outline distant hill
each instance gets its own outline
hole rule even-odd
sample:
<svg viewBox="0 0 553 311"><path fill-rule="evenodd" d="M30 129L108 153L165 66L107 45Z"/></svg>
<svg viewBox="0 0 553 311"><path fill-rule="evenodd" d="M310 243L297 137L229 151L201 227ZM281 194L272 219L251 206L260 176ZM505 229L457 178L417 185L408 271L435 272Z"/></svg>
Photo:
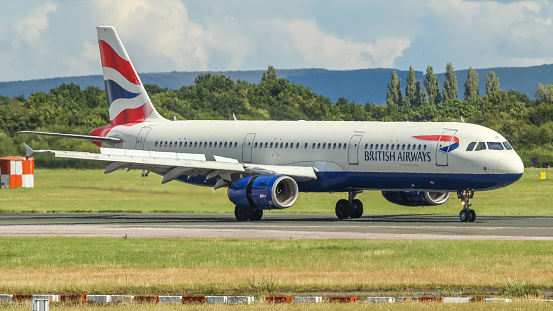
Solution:
<svg viewBox="0 0 553 311"><path fill-rule="evenodd" d="M312 89L314 93L329 97L334 103L341 97L360 103L372 102L381 105L385 103L386 95L386 87L390 80L393 69L366 69L342 71L337 71L321 69L293 69L289 70L277 70L277 77L286 78L293 83L301 84ZM531 67L514 67L478 69L480 84L480 95L485 94L485 75L490 71L494 71L499 78L501 90L514 90L524 93L533 99L538 83L547 84L553 84L553 65L544 65ZM26 97L35 92L47 92L63 83L74 83L80 85L83 89L89 86L104 88L102 75L54 78L22 81L0 82L0 95L11 97L22 95ZM205 72L170 72L166 73L140 73L143 84L154 84L176 90L184 85L192 85L196 76ZM265 70L257 70L253 71L237 71L211 72L215 74L222 74L234 80L242 80L252 83L259 83ZM466 79L468 70L456 70L459 89L458 97L462 99L464 95L464 83ZM402 83L402 88L404 92L407 71L396 70ZM445 74L438 74L438 79L441 89L445 80ZM416 71L416 79L422 82L425 76L423 72Z"/></svg>

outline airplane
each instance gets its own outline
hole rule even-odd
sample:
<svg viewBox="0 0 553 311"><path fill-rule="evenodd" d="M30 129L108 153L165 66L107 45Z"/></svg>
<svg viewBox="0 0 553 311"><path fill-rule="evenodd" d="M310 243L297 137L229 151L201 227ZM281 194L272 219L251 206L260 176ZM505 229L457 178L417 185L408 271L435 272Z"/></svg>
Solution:
<svg viewBox="0 0 553 311"><path fill-rule="evenodd" d="M177 180L181 182L217 188L226 187L229 200L235 205L234 214L238 221L259 221L266 210L289 208L295 203L299 192L345 192L348 199L340 199L334 207L338 219L359 218L363 215L363 203L355 196L365 190L379 190L389 202L405 206L428 206L444 204L452 192L457 194L462 206L459 217L462 222L474 222L477 216L470 203L475 191L484 191L505 187L521 179L524 169L521 159L503 136L493 130L474 124L451 122L410 122L286 121L197 120L171 121L164 118L156 111L115 29L109 26L98 26L97 31L111 124L94 129L87 135L24 131L20 132L90 140L100 147L100 153L93 153L55 150L34 150L25 144L28 157L35 152L53 153L55 157L81 159L105 162L107 174L120 169L140 169L163 176L162 183Z"/></svg>

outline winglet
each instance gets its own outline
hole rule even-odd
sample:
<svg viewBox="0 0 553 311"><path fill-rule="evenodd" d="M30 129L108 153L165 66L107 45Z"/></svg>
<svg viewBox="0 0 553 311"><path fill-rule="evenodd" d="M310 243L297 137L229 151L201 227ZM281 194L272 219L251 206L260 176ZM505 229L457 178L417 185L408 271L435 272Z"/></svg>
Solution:
<svg viewBox="0 0 553 311"><path fill-rule="evenodd" d="M26 144L24 142L23 144L26 150L26 157L28 157L32 155L35 151L36 150L34 150Z"/></svg>

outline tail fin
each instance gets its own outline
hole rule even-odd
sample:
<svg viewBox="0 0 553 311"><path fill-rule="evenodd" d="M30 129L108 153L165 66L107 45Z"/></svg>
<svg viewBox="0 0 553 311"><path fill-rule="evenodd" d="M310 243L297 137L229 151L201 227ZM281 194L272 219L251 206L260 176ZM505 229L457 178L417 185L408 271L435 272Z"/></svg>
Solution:
<svg viewBox="0 0 553 311"><path fill-rule="evenodd" d="M99 26L97 29L103 73L109 109L110 125L136 124L145 121L156 121L165 120L154 108L135 70L125 49L114 28L110 26Z"/></svg>

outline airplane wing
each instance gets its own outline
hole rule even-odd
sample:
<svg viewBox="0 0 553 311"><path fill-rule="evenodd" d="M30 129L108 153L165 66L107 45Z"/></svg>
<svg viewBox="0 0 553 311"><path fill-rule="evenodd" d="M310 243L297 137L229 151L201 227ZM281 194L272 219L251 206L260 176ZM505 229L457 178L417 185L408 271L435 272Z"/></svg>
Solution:
<svg viewBox="0 0 553 311"><path fill-rule="evenodd" d="M31 131L19 131L16 133L29 134L35 134L47 136L70 138L82 139L92 141L97 141L113 143L118 143L124 141L120 138L110 137L103 137L87 135L70 134L60 133L43 132Z"/></svg>
<svg viewBox="0 0 553 311"><path fill-rule="evenodd" d="M238 175L287 175L298 181L305 181L317 178L313 167L305 166L293 166L248 164L240 163L238 160L214 155L214 160L207 160L204 154L196 154L125 149L107 148L100 148L100 153L51 150L34 150L24 143L27 157L34 153L53 153L55 157L99 161L107 163L105 174L110 173L122 168L148 170L164 176L162 183L170 182L182 175L192 176L205 175L207 180L217 179L215 188L223 187L243 177L234 177Z"/></svg>

